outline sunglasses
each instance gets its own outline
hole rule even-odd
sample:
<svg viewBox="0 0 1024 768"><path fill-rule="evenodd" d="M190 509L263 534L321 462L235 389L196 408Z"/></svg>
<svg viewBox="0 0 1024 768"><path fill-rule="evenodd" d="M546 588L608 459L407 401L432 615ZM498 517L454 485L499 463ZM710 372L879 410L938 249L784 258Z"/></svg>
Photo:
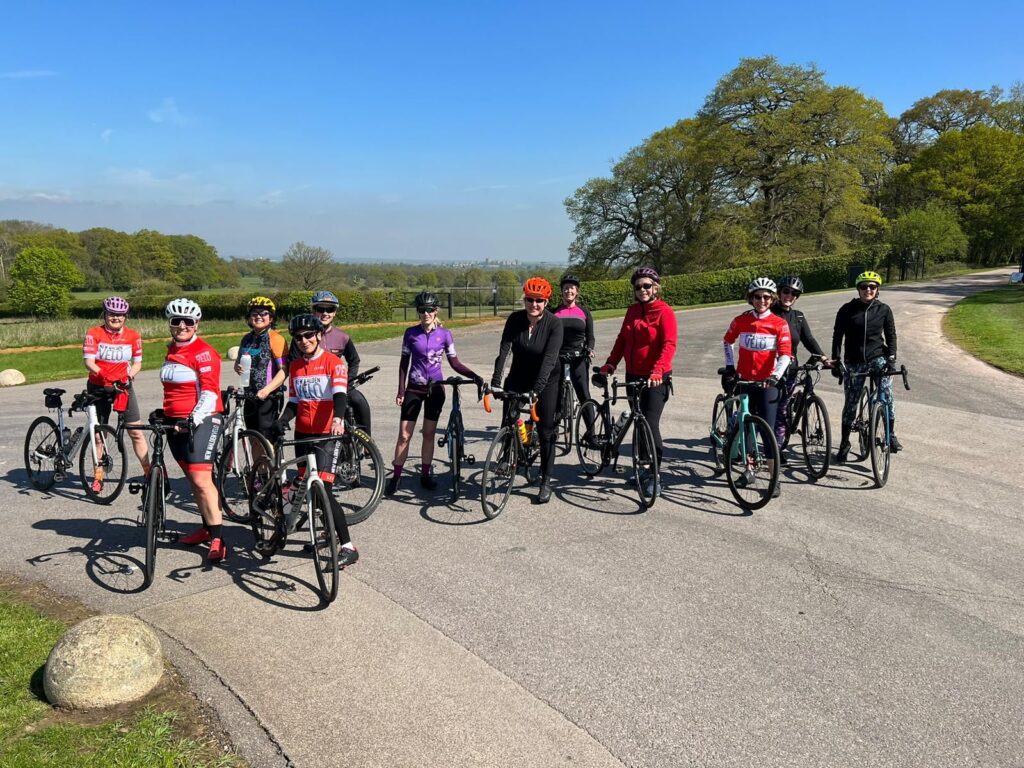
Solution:
<svg viewBox="0 0 1024 768"><path fill-rule="evenodd" d="M789 288L783 288L779 290L781 295L791 295L799 298L800 292L796 291Z"/></svg>
<svg viewBox="0 0 1024 768"><path fill-rule="evenodd" d="M417 307L417 314L428 314L437 312L437 307Z"/></svg>
<svg viewBox="0 0 1024 768"><path fill-rule="evenodd" d="M250 312L249 315L250 318L266 318L270 317L271 312L264 310L262 311L258 311Z"/></svg>
<svg viewBox="0 0 1024 768"><path fill-rule="evenodd" d="M524 297L524 302L532 304L544 304L546 300L542 298Z"/></svg>
<svg viewBox="0 0 1024 768"><path fill-rule="evenodd" d="M858 286L858 290L878 290L878 285L874 284L863 284Z"/></svg>
<svg viewBox="0 0 1024 768"><path fill-rule="evenodd" d="M642 283L640 284L636 284L632 287L634 287L634 291L643 290L650 291L654 289L655 285L654 283Z"/></svg>
<svg viewBox="0 0 1024 768"><path fill-rule="evenodd" d="M326 313L335 314L337 307L330 305L317 305L313 307L313 311L317 313Z"/></svg>
<svg viewBox="0 0 1024 768"><path fill-rule="evenodd" d="M182 317L171 318L168 324L172 327L182 328L180 327L193 328L196 324L196 320L192 318Z"/></svg>
<svg viewBox="0 0 1024 768"><path fill-rule="evenodd" d="M753 294L752 299L756 301L770 301L772 298L772 294L766 293L762 293L758 294Z"/></svg>
<svg viewBox="0 0 1024 768"><path fill-rule="evenodd" d="M314 339L318 334L314 331L307 332L302 332L293 334L293 339L307 341Z"/></svg>

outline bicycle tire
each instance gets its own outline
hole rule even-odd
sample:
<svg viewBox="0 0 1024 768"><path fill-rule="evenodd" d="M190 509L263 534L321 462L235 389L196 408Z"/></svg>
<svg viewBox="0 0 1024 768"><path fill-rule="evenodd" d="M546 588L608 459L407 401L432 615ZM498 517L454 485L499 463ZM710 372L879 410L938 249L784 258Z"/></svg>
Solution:
<svg viewBox="0 0 1024 768"><path fill-rule="evenodd" d="M353 526L368 519L378 507L383 496L386 474L382 454L370 434L361 428L357 427L348 430L339 439L341 446L335 480L331 487L331 493L344 514L347 526Z"/></svg>
<svg viewBox="0 0 1024 768"><path fill-rule="evenodd" d="M274 463L268 455L257 459L253 465L251 478L252 496L250 503L250 520L249 524L254 536L254 543L257 547L262 543L270 541L277 531L282 511L282 502L281 491Z"/></svg>
<svg viewBox="0 0 1024 768"><path fill-rule="evenodd" d="M855 461L863 461L868 458L870 451L870 412L868 400L867 383L865 385L858 400L856 415L852 431L856 433L857 441L855 450L851 450L854 456Z"/></svg>
<svg viewBox="0 0 1024 768"><path fill-rule="evenodd" d="M570 382L563 382L563 390L561 394L559 406L558 433L557 437L558 455L563 456L568 455L572 450L575 435L574 431L576 412L575 392Z"/></svg>
<svg viewBox="0 0 1024 768"><path fill-rule="evenodd" d="M729 428L729 410L725 406L726 398L725 394L718 394L713 405L711 430L709 434L710 452L715 464L714 476L720 476L725 470L725 446L728 438Z"/></svg>
<svg viewBox="0 0 1024 768"><path fill-rule="evenodd" d="M824 403L818 396L812 394L807 400L803 413L801 429L803 454L808 473L814 481L820 479L826 475L830 467L832 442L829 416Z"/></svg>
<svg viewBox="0 0 1024 768"><path fill-rule="evenodd" d="M726 444L726 454L729 458L726 464L726 477L731 492L739 505L745 509L752 510L760 509L769 503L779 477L779 454L774 432L763 418L750 414L746 414L739 429L731 431ZM753 446L744 445L748 439Z"/></svg>
<svg viewBox="0 0 1024 768"><path fill-rule="evenodd" d="M79 474L81 485L90 499L101 504L111 504L120 494L126 481L127 462L122 443L113 427L105 424L98 424L95 428L95 437L102 445L103 456L97 461L93 461L93 452L87 433L83 438L79 455ZM95 474L98 468L104 469L99 492L93 486Z"/></svg>
<svg viewBox="0 0 1024 768"><path fill-rule="evenodd" d="M579 413L576 419L576 427L577 439L576 443L577 453L581 468L588 477L592 477L599 473L606 465L605 458L605 447L609 440L606 420L602 416L596 400L588 399L581 405ZM587 416L591 418L593 426L589 433L586 428Z"/></svg>
<svg viewBox="0 0 1024 768"><path fill-rule="evenodd" d="M147 589L151 585L154 578L157 552L157 541L164 502L164 473L151 471L147 484L149 489L145 495L146 501L144 511L146 527L145 555L144 572L144 585Z"/></svg>
<svg viewBox="0 0 1024 768"><path fill-rule="evenodd" d="M645 509L650 509L654 504L660 492L660 479L656 448L653 433L646 419L638 417L634 420L632 462L636 487L641 506Z"/></svg>
<svg viewBox="0 0 1024 768"><path fill-rule="evenodd" d="M464 448L464 429L460 415L453 412L450 417L447 433L447 444L449 455L451 474L450 502L457 503L461 490L461 467Z"/></svg>
<svg viewBox="0 0 1024 768"><path fill-rule="evenodd" d="M515 481L519 455L515 441L519 439L517 433L509 427L501 427L490 444L482 475L481 486L481 504L484 515L489 519L493 519L501 513L506 505Z"/></svg>
<svg viewBox="0 0 1024 768"><path fill-rule="evenodd" d="M319 483L313 482L308 500L309 510L308 516L313 559L321 596L324 602L329 604L337 597L339 576L339 547L330 503L325 488Z"/></svg>
<svg viewBox="0 0 1024 768"><path fill-rule="evenodd" d="M870 441L871 449L870 453L872 473L877 487L881 488L885 486L889 475L891 455L891 449L886 421L887 421L886 409L882 403L876 401L871 408L870 423Z"/></svg>
<svg viewBox="0 0 1024 768"><path fill-rule="evenodd" d="M57 424L49 416L40 416L32 422L26 433L24 448L24 457L25 467L29 482L38 491L48 491L56 482L58 457L62 451Z"/></svg>
<svg viewBox="0 0 1024 768"><path fill-rule="evenodd" d="M803 419L801 418L800 407L804 398L804 393L803 389L795 389L787 402L785 416L785 436L783 441L779 448L780 452L788 447L793 435L801 430Z"/></svg>
<svg viewBox="0 0 1024 768"><path fill-rule="evenodd" d="M246 429L239 432L236 444L229 437L225 444L225 448L218 458L215 479L224 514L232 521L244 524L251 523L252 515L250 508L252 472L255 461L261 456L273 457L274 448L266 437L258 431ZM238 449L238 456L236 461L235 445Z"/></svg>

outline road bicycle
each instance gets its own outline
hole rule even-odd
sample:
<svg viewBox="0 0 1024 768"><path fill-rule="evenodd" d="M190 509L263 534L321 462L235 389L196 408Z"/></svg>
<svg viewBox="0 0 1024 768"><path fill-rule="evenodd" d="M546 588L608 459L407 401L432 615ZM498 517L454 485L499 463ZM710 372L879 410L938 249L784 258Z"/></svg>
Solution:
<svg viewBox="0 0 1024 768"><path fill-rule="evenodd" d="M539 421L535 408L536 404L527 394L493 389L484 395L484 407L486 412L491 413L491 396L505 403L501 425L490 445L482 474L481 503L484 514L489 520L497 517L503 510L511 493L517 472L521 468L528 484L533 484L539 477L539 436L536 427ZM529 420L522 419L521 414L529 414Z"/></svg>
<svg viewBox="0 0 1024 768"><path fill-rule="evenodd" d="M219 436L216 452L215 480L224 514L231 520L244 524L251 522L251 512L249 507L252 491L251 484L252 468L257 457L271 454L273 449L269 440L257 430L246 429L244 423L244 405L246 401L262 402L254 394L241 388L230 387L221 394L225 410L225 425ZM275 393L270 396L279 400L280 396Z"/></svg>
<svg viewBox="0 0 1024 768"><path fill-rule="evenodd" d="M325 603L330 603L337 597L339 576L339 546L328 492L320 476L315 453L301 455L289 460L283 458L285 447L338 441L338 436L329 435L321 437L275 441L273 453L257 458L253 468L252 526L256 552L267 560L286 543L288 536L296 531L303 521L308 521L310 545L321 596ZM304 465L306 471L298 485L288 479L288 467Z"/></svg>
<svg viewBox="0 0 1024 768"><path fill-rule="evenodd" d="M749 510L760 509L769 503L779 481L779 451L773 428L762 418L749 412L749 397L742 387L765 387L768 383L738 380L730 393L717 395L713 408L710 436L710 450L715 463L716 475L725 472L730 491L740 506ZM721 368L718 375L723 375L727 369Z"/></svg>
<svg viewBox="0 0 1024 768"><path fill-rule="evenodd" d="M465 431L461 408L461 398L459 388L464 385L476 384L474 380L458 377L451 377L439 382L431 382L428 389L437 386L450 386L453 392L452 403L447 426L436 442L439 448L447 448L451 475L450 502L455 503L459 498L461 486L461 467L463 463L470 465L475 465L475 455L465 453ZM481 387L477 384L478 394Z"/></svg>
<svg viewBox="0 0 1024 768"><path fill-rule="evenodd" d="M585 474L592 478L606 467L613 466L615 472L621 472L618 466L621 445L632 425L632 481L636 488L642 509L651 509L660 493L660 475L653 433L640 407L640 397L647 384L646 380L621 383L616 379L603 378L601 403L592 397L582 404L576 422L578 459ZM618 393L624 391L629 410L622 412L617 420L612 420L611 409L623 396ZM593 367L593 373L600 373L600 367ZM587 430L587 423L593 423L593 429Z"/></svg>
<svg viewBox="0 0 1024 768"><path fill-rule="evenodd" d="M142 521L146 531L145 545L144 588L148 588L153 582L157 552L157 542L172 543L178 541L178 533L166 531L166 502L168 478L165 460L165 444L167 435L174 433L181 427L189 431L190 453L192 449L191 441L195 430L195 425L191 418L171 421L167 420L162 409L157 409L150 414L148 424L126 425L125 429L152 432L151 464L149 473L142 482L129 484L129 494L141 495Z"/></svg>
<svg viewBox="0 0 1024 768"><path fill-rule="evenodd" d="M336 478L332 486L334 497L344 513L348 526L354 525L367 519L377 508L383 495L386 473L383 457L370 434L356 424L353 409L346 408L344 434L337 438L339 444L338 457L335 469ZM349 388L354 389L367 382L381 369L378 365L359 374L349 381Z"/></svg>
<svg viewBox="0 0 1024 768"><path fill-rule="evenodd" d="M880 386L882 377L901 376L905 390L910 390L907 367L902 365L898 370L888 366L883 369L872 369L864 374L866 380L861 389L855 418L851 427L851 435L856 434L858 449L854 455L856 461L862 461L870 455L872 474L877 488L881 488L886 484L891 466L891 425L887 416L891 402L891 394ZM843 366L841 370L842 381L848 381L851 377L849 370Z"/></svg>
<svg viewBox="0 0 1024 768"><path fill-rule="evenodd" d="M797 377L786 411L786 435L783 444L779 446L780 454L789 444L795 434L800 434L804 459L810 477L815 480L823 478L829 469L832 442L829 418L824 402L814 393L814 388L820 377L823 366L821 357L815 356L797 369Z"/></svg>
<svg viewBox="0 0 1024 768"><path fill-rule="evenodd" d="M56 411L56 421L49 416L40 416L33 421L27 431L24 446L24 460L29 481L33 487L41 491L49 490L55 483L63 481L74 464L77 453L79 479L86 495L95 502L108 505L118 497L124 487L127 463L123 447L124 414L118 413L117 428L100 423L97 416L96 402L111 401L121 392L127 391L127 385L118 383L114 388L95 391L86 390L76 395L67 411L69 418L77 411L86 413L86 425L77 427L73 432L65 423L62 396L67 393L65 389L51 388L43 390L45 408Z"/></svg>
<svg viewBox="0 0 1024 768"><path fill-rule="evenodd" d="M588 350L572 350L560 354L559 358L562 368L562 373L560 381L559 405L556 425L557 429L556 442L560 455L568 455L572 450L575 441L578 437L576 430L576 425L580 407L571 378L571 370L574 363L580 359L588 356Z"/></svg>

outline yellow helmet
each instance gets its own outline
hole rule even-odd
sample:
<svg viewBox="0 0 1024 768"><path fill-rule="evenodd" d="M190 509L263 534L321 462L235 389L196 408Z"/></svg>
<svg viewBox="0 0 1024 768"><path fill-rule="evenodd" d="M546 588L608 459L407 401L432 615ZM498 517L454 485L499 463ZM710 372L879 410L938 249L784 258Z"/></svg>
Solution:
<svg viewBox="0 0 1024 768"><path fill-rule="evenodd" d="M883 281L881 277L877 272L869 270L861 273L856 279L856 283L858 286L863 283L868 283L872 282L881 285Z"/></svg>
<svg viewBox="0 0 1024 768"><path fill-rule="evenodd" d="M247 312L250 312L254 309L268 309L271 313L276 315L276 306L270 298L263 296L254 296L248 303L247 308Z"/></svg>

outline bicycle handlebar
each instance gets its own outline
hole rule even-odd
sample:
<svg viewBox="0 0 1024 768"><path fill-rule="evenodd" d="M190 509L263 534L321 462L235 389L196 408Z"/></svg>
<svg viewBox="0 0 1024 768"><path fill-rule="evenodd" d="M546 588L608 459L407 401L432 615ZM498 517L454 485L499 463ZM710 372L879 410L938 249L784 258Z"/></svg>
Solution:
<svg viewBox="0 0 1024 768"><path fill-rule="evenodd" d="M367 381L372 378L374 374L381 370L381 366L375 366L360 373L348 382L350 388L356 388L363 384Z"/></svg>
<svg viewBox="0 0 1024 768"><path fill-rule="evenodd" d="M901 365L899 369L895 369L888 366L884 369L867 371L866 375L882 378L883 377L901 377L904 386L907 391L911 389L908 379L909 372L905 365ZM840 364L841 381L848 381L851 375L847 366Z"/></svg>
<svg viewBox="0 0 1024 768"><path fill-rule="evenodd" d="M485 411L490 412L488 398L492 396L502 400L513 402L518 409L521 404L528 402L530 406L529 411L532 420L539 423L539 418L536 411L536 399L532 400L524 393L519 393L507 390L496 389L492 388L485 397Z"/></svg>

